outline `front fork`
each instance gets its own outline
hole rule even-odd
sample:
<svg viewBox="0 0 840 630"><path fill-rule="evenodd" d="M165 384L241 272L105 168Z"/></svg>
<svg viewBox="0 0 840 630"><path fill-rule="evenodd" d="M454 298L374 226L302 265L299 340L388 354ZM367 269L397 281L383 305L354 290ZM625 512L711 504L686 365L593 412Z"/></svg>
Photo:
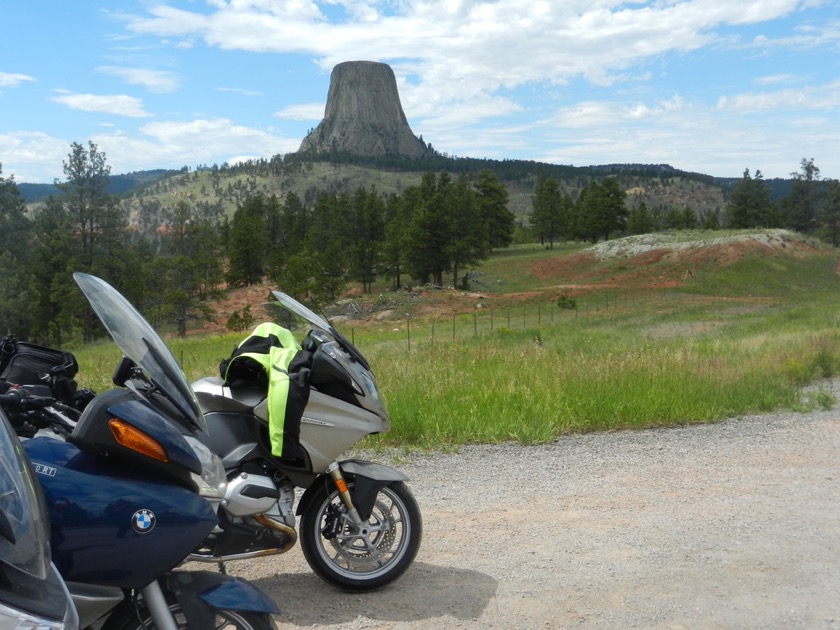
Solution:
<svg viewBox="0 0 840 630"><path fill-rule="evenodd" d="M145 587L141 589L141 593L147 605L150 615L154 621L156 626L160 630L178 630L178 626L173 616L162 590L159 582L155 580Z"/></svg>
<svg viewBox="0 0 840 630"><path fill-rule="evenodd" d="M348 516L356 527L362 527L363 521L358 511L353 502L338 462L333 461L327 468L327 471L334 483L339 493L339 495L347 511Z"/></svg>

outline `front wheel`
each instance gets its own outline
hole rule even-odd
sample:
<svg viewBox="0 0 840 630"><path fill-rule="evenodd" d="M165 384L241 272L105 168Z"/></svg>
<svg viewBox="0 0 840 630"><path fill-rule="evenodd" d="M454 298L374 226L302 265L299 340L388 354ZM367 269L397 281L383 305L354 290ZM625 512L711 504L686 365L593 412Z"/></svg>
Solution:
<svg viewBox="0 0 840 630"><path fill-rule="evenodd" d="M384 586L399 577L412 562L418 551L422 535L422 525L419 507L409 489L401 482L393 482L378 490L370 518L359 528L353 524L336 490L320 489L301 515L300 528L301 549L310 567L323 579L343 589L358 592L371 590ZM348 480L348 487L352 488L353 482Z"/></svg>
<svg viewBox="0 0 840 630"><path fill-rule="evenodd" d="M218 630L276 630L276 625L271 615L267 613L259 613L250 611L216 610L213 629ZM122 611L118 619L110 618L103 628L110 630L150 630L157 627L145 606L141 604ZM190 627L180 605L176 602L170 601L169 609L173 616L179 630L185 630Z"/></svg>

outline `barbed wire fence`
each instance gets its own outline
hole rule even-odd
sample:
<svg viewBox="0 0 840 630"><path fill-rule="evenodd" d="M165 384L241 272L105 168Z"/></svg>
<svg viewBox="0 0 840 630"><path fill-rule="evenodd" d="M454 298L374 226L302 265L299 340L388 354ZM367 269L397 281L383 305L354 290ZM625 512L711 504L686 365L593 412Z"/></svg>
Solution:
<svg viewBox="0 0 840 630"><path fill-rule="evenodd" d="M434 318L422 318L406 313L400 318L387 320L388 331L394 335L394 340L404 342L408 350L427 344L454 342L471 337L496 333L506 333L567 323L572 319L592 317L619 309L626 309L667 297L670 291L669 287L652 289L632 289L573 296L562 295L550 301L540 301L507 306L485 306L483 302L478 302L472 312L450 312ZM351 326L349 331L352 343L356 343L356 328Z"/></svg>

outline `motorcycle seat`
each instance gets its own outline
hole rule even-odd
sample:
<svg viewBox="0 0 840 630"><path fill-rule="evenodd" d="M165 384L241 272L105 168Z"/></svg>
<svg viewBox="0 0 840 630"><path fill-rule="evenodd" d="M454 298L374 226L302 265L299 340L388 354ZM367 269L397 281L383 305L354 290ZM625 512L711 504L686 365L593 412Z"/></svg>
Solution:
<svg viewBox="0 0 840 630"><path fill-rule="evenodd" d="M265 386L250 382L239 380L226 387L221 377L208 377L199 380L193 384L193 388L204 412L254 413L255 408L265 401L267 394Z"/></svg>

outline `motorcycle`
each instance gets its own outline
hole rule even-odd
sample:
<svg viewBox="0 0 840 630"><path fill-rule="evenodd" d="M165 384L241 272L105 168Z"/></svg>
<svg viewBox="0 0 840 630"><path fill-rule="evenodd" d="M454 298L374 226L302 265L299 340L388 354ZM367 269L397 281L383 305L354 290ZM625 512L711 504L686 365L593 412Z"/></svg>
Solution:
<svg viewBox="0 0 840 630"><path fill-rule="evenodd" d="M275 603L248 582L219 573L174 570L218 528L218 506L224 498L227 480L220 460L200 439L207 429L198 402L178 364L156 332L118 292L99 278L77 272L73 277L105 327L124 354L112 376L116 388L93 397L76 420L67 406L42 394L28 396L26 388L13 389L1 396L3 407L18 416L17 424L22 427L34 425L39 431L54 431L61 439L40 435L22 441L46 498L51 526L52 559L73 597L82 627L97 623L103 630L201 628L217 627L259 630L275 627L271 614L279 614Z"/></svg>
<svg viewBox="0 0 840 630"><path fill-rule="evenodd" d="M18 438L5 415L0 408L0 628L14 628L22 630L76 630L79 626L78 614L65 584L50 559L49 529L44 498L34 476L27 456Z"/></svg>
<svg viewBox="0 0 840 630"><path fill-rule="evenodd" d="M266 386L244 380L228 383L220 376L205 377L191 384L204 411L208 428L207 445L222 458L229 482L219 513L221 526L188 558L195 561L217 563L284 553L294 546L299 535L303 555L317 576L342 589L359 592L380 588L402 575L418 553L422 532L421 513L402 472L375 462L338 458L366 435L390 431L390 420L368 363L358 350L321 317L286 294L274 290L275 305L304 320L310 327L299 348L311 354L310 389L299 427L300 456L294 459L273 457L270 443ZM295 510L296 489L303 490Z"/></svg>

